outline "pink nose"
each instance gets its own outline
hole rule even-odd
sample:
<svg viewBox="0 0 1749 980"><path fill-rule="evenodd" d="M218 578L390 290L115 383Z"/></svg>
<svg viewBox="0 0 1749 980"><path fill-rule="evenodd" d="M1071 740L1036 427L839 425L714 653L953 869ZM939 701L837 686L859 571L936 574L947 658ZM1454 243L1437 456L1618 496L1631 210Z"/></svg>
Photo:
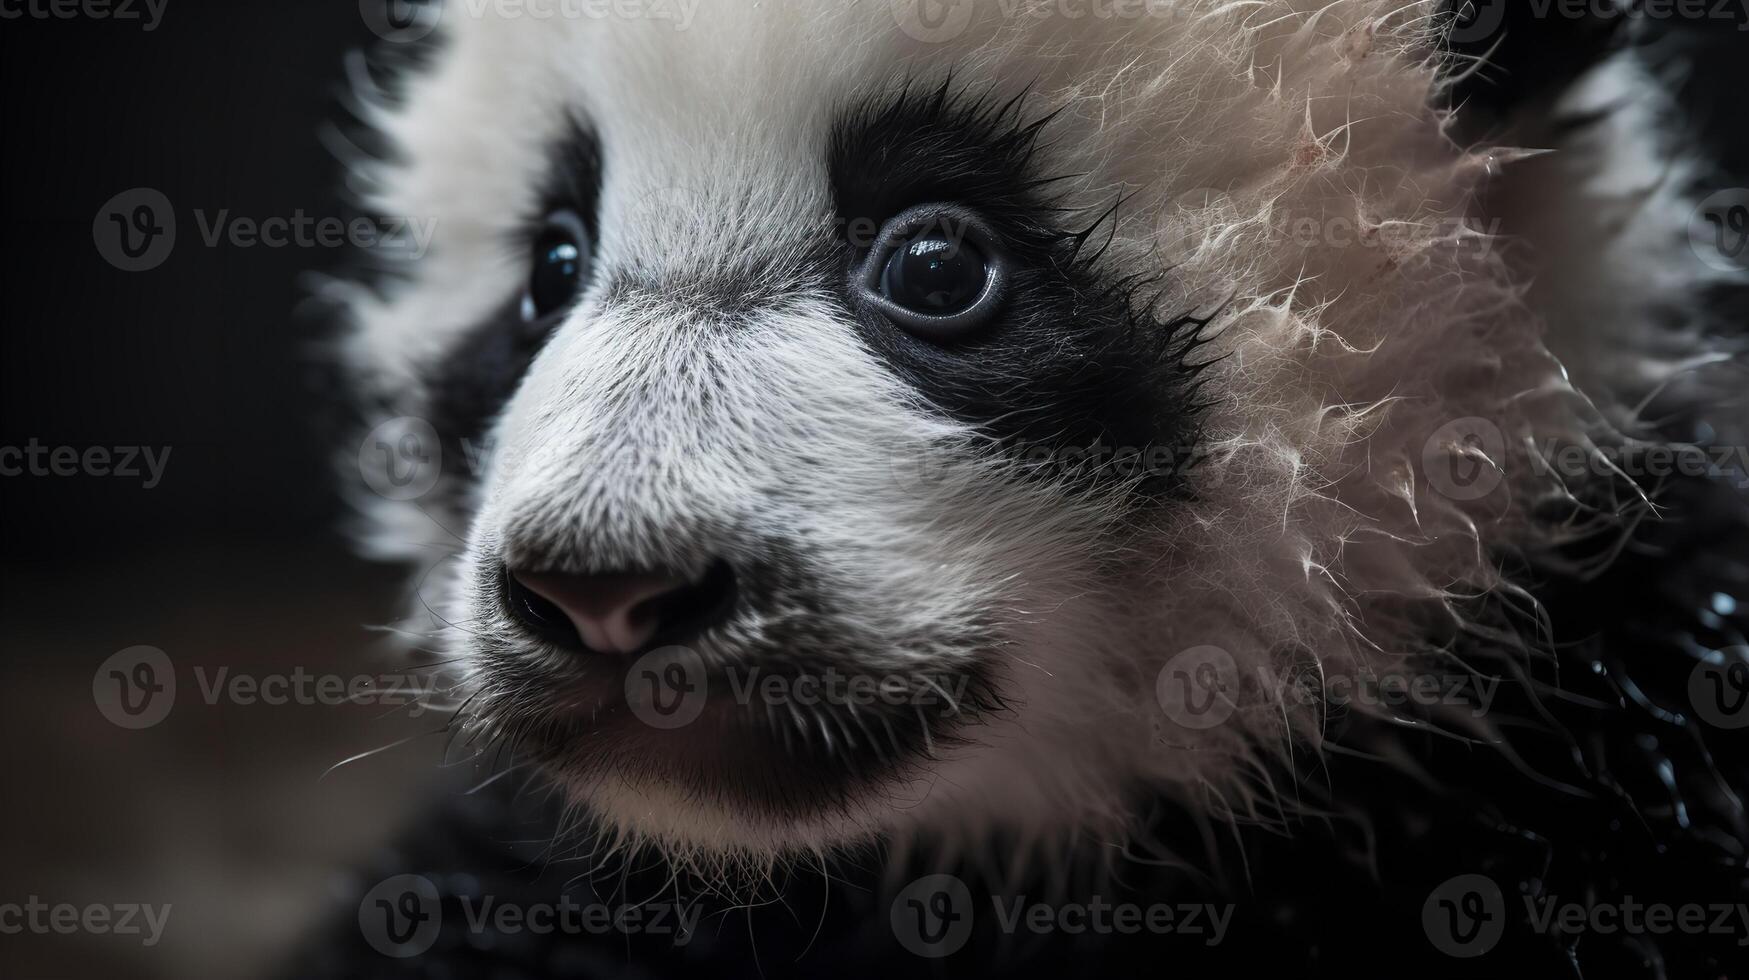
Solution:
<svg viewBox="0 0 1749 980"><path fill-rule="evenodd" d="M654 638L671 612L674 601L692 589L689 581L676 576L651 573L613 573L586 575L517 572L512 577L531 592L550 603L567 618L585 647L601 653L628 654L638 651ZM547 611L525 607L524 614L539 617Z"/></svg>

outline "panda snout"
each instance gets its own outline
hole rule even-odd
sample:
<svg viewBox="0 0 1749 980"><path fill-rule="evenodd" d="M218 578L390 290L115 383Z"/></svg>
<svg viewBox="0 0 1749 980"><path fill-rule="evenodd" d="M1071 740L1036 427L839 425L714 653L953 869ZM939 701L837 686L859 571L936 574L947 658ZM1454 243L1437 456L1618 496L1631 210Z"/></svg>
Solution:
<svg viewBox="0 0 1749 980"><path fill-rule="evenodd" d="M541 638L567 649L596 654L631 655L656 646L689 643L728 617L736 602L736 575L727 562L718 560L695 578L654 569L630 569L591 573L505 569L503 597L509 615Z"/></svg>

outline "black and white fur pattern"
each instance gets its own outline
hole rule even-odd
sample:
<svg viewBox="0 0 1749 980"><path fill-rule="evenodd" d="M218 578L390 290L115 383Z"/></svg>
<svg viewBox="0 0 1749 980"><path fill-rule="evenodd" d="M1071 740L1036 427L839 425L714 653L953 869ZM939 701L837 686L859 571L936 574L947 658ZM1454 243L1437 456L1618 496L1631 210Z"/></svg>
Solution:
<svg viewBox="0 0 1749 980"><path fill-rule="evenodd" d="M1158 847L1197 866L1217 862L1219 830L1391 806L1353 787L1302 777L1356 751L1422 771L1395 733L1427 728L1495 747L1542 711L1483 720L1383 714L1338 725L1294 684L1245 684L1229 724L1186 729L1160 708L1155 679L1183 651L1218 646L1245 678L1361 677L1407 671L1539 679L1556 632L1539 586L1599 573L1657 507L1656 489L1617 473L1578 483L1535 462L1550 444L1602 455L1666 437L1645 408L1672 397L1729 443L1743 419L1708 409L1742 379L1700 298L1737 282L1683 249L1698 172L1667 149L1667 99L1629 51L1605 57L1535 113L1472 135L1452 93L1477 67L1450 54L1442 5L1404 0L1177 0L1136 19L1028 17L978 2L960 33L937 41L898 5L701 4L688 31L658 21L446 16L436 46L393 96L364 79L363 110L389 150L354 173L374 211L436 219L433 249L372 289L345 288L352 328L343 349L374 412L431 419L453 459L463 438L494 449L478 472L454 466L417 502L368 501L374 552L421 562L422 596L440 615L429 646L460 660L458 731L540 763L600 839L737 889L743 878L880 845L897 868L968 859L1002 881L1015 854L1074 869L1074 848ZM747 584L734 616L695 645L713 673L753 667L908 676L964 693L952 710L856 745L857 720L827 710L775 720L707 714L708 738L647 731L575 686L590 669L528 634L502 610L502 567L703 569L724 558ZM933 201L966 205L994 227L1023 270L999 326L962 347L928 345L858 308L844 288L860 248L844 230ZM582 300L540 336L515 318L531 226L558 203L585 213L597 250ZM1035 461L1094 443L1195 455L1157 480L1068 472ZM1477 499L1442 491L1441 473L1481 466L1499 485ZM1301 218L1354 229L1361 242L1279 233ZM1502 436L1486 446L1451 435L1476 418Z"/></svg>

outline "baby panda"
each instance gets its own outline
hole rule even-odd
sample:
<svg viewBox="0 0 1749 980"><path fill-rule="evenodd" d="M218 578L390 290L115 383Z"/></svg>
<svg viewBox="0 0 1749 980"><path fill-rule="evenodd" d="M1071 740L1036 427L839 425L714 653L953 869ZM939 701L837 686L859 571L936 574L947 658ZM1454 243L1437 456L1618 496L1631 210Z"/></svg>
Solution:
<svg viewBox="0 0 1749 980"><path fill-rule="evenodd" d="M1135 4L702 1L684 22L634 4L608 10L445 5L391 80L361 62L353 78L374 151L351 161L350 183L374 213L433 221L428 253L372 256L376 274L344 287L343 357L361 397L367 549L418 571L417 658L442 665L454 758L477 760L483 787L443 804L348 889L338 931L313 943L298 975L546 976L1112 974L1274 969L1309 975L1739 976L1749 963L1743 746L1745 523L1733 446L1744 438L1736 341L1713 298L1742 283L1695 229L1708 172L1680 150L1669 97L1618 35L1585 22L1531 24L1574 65L1507 99L1470 95L1495 78L1506 7L1385 0L1167 0ZM480 921L481 905L612 909L604 929Z"/></svg>

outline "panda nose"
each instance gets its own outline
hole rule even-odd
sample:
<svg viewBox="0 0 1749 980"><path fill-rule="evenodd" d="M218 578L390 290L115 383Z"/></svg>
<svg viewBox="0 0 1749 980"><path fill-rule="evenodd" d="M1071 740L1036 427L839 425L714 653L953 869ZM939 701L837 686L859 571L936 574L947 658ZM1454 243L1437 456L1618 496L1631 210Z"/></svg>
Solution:
<svg viewBox="0 0 1749 980"><path fill-rule="evenodd" d="M719 562L697 580L657 571L620 571L590 574L514 571L506 574L506 601L511 615L543 637L565 647L598 653L624 655L639 652L659 637L666 643L686 643L724 616L733 598L733 576L727 564Z"/></svg>

